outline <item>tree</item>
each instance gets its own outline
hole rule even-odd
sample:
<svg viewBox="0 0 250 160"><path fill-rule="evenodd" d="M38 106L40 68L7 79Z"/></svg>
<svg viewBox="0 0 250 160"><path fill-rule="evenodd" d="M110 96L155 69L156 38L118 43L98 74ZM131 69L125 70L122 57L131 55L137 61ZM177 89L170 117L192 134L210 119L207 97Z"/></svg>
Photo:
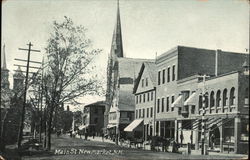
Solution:
<svg viewBox="0 0 250 160"><path fill-rule="evenodd" d="M50 150L51 146L51 140L52 124L54 113L57 107L59 107L61 103L67 102L71 103L78 104L77 99L78 97L89 94L97 94L102 91L101 85L96 78L97 75L94 75L93 71L95 67L93 63L93 59L101 52L101 50L92 48L92 44L91 40L87 38L86 33L86 28L80 25L74 25L73 21L69 17L64 17L64 21L60 23L61 22L53 21L53 29L47 42L45 62L46 62L46 66L43 77L43 87L44 95L46 100L47 114L48 112L46 137L47 141L46 145L46 149Z"/></svg>

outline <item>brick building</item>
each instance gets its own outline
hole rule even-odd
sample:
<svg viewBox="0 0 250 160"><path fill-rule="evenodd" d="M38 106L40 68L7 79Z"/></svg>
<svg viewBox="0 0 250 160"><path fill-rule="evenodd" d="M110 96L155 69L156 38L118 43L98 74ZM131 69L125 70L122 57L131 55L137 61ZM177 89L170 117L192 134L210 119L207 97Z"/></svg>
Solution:
<svg viewBox="0 0 250 160"><path fill-rule="evenodd" d="M194 148L199 149L201 144L201 129L202 99L201 95L205 86L206 98L205 104L206 110L205 118L207 131L206 136L207 138L206 143L208 147L212 147L212 143L210 138L213 133L214 137L214 149L218 149L222 152L227 151L238 153L247 152L243 149L248 147L248 136L249 104L248 96L249 84L248 86L249 75L248 71L243 71L242 64L246 69L248 66L248 55L246 54L227 52L219 50L211 50L194 48L181 46L178 46L157 57L155 67L151 72L156 72L156 93L154 121L154 131L153 135L167 138L171 138L184 145L191 143ZM135 97L141 96L149 90L146 88L142 88L143 81L145 81L144 73L139 73L138 79L138 83L135 87ZM140 104L136 101L136 108L135 113L140 111L140 108L147 108L149 102ZM211 75L204 82L200 75ZM135 116L137 119L143 117Z"/></svg>
<svg viewBox="0 0 250 160"><path fill-rule="evenodd" d="M105 102L103 101L99 101L85 106L84 107L82 126L79 127L80 130L88 131L88 132L91 136L94 132L96 135L100 135L102 132L104 125L104 118L105 106Z"/></svg>

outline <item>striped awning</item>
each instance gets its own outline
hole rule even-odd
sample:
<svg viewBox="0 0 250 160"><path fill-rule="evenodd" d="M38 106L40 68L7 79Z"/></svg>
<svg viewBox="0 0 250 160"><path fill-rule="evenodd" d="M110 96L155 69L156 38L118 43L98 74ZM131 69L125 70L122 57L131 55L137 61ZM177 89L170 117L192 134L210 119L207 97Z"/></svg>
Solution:
<svg viewBox="0 0 250 160"><path fill-rule="evenodd" d="M193 93L192 93L190 97L184 102L184 105L195 105L197 101L196 100L197 96L196 98L196 92L195 92Z"/></svg>
<svg viewBox="0 0 250 160"><path fill-rule="evenodd" d="M181 94L172 104L171 107L182 107L182 103L181 105L183 97Z"/></svg>
<svg viewBox="0 0 250 160"><path fill-rule="evenodd" d="M127 126L124 130L124 131L129 132L131 132L142 123L140 122L143 122L143 119L137 119L135 120Z"/></svg>

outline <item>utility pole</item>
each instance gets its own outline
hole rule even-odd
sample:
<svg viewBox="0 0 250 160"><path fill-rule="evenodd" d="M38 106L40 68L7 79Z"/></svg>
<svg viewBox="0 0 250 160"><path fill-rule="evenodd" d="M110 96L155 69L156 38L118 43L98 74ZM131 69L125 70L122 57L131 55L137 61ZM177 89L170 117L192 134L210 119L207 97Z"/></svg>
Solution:
<svg viewBox="0 0 250 160"><path fill-rule="evenodd" d="M23 105L22 110L20 123L19 127L18 140L18 148L22 147L21 146L21 144L23 133L24 121L25 115L26 99L27 90L28 82L29 67L30 59L30 53L31 51L36 52L40 52L40 50L33 50L32 51L31 46L34 46L30 43L32 42L28 43L30 44L26 44L30 47L27 49L19 48L19 50L23 50L28 51L28 56L26 70L25 86L24 92Z"/></svg>
<svg viewBox="0 0 250 160"><path fill-rule="evenodd" d="M206 97L207 95L205 93L205 84L206 78L210 77L211 76L203 75L201 76L199 76L199 78L203 78L203 82L202 95L202 121L201 123L202 127L201 140L202 138L201 154L203 155L207 155L208 154L207 151L207 138L205 134L206 134L206 122L205 118L206 110L205 111L206 107Z"/></svg>

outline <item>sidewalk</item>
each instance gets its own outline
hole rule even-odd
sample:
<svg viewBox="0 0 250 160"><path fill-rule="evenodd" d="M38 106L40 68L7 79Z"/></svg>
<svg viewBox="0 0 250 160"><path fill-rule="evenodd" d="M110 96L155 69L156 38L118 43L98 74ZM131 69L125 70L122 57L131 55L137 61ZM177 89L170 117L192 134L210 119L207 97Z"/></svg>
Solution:
<svg viewBox="0 0 250 160"><path fill-rule="evenodd" d="M105 137L103 142L102 138L102 137L95 136L93 140L93 137L92 136L88 136L87 140L101 142L111 143L114 144L116 143L111 140L109 139L105 139ZM75 138L79 138L80 140L80 136L78 135L77 134ZM85 139L85 137L83 136L81 136L81 139Z"/></svg>

